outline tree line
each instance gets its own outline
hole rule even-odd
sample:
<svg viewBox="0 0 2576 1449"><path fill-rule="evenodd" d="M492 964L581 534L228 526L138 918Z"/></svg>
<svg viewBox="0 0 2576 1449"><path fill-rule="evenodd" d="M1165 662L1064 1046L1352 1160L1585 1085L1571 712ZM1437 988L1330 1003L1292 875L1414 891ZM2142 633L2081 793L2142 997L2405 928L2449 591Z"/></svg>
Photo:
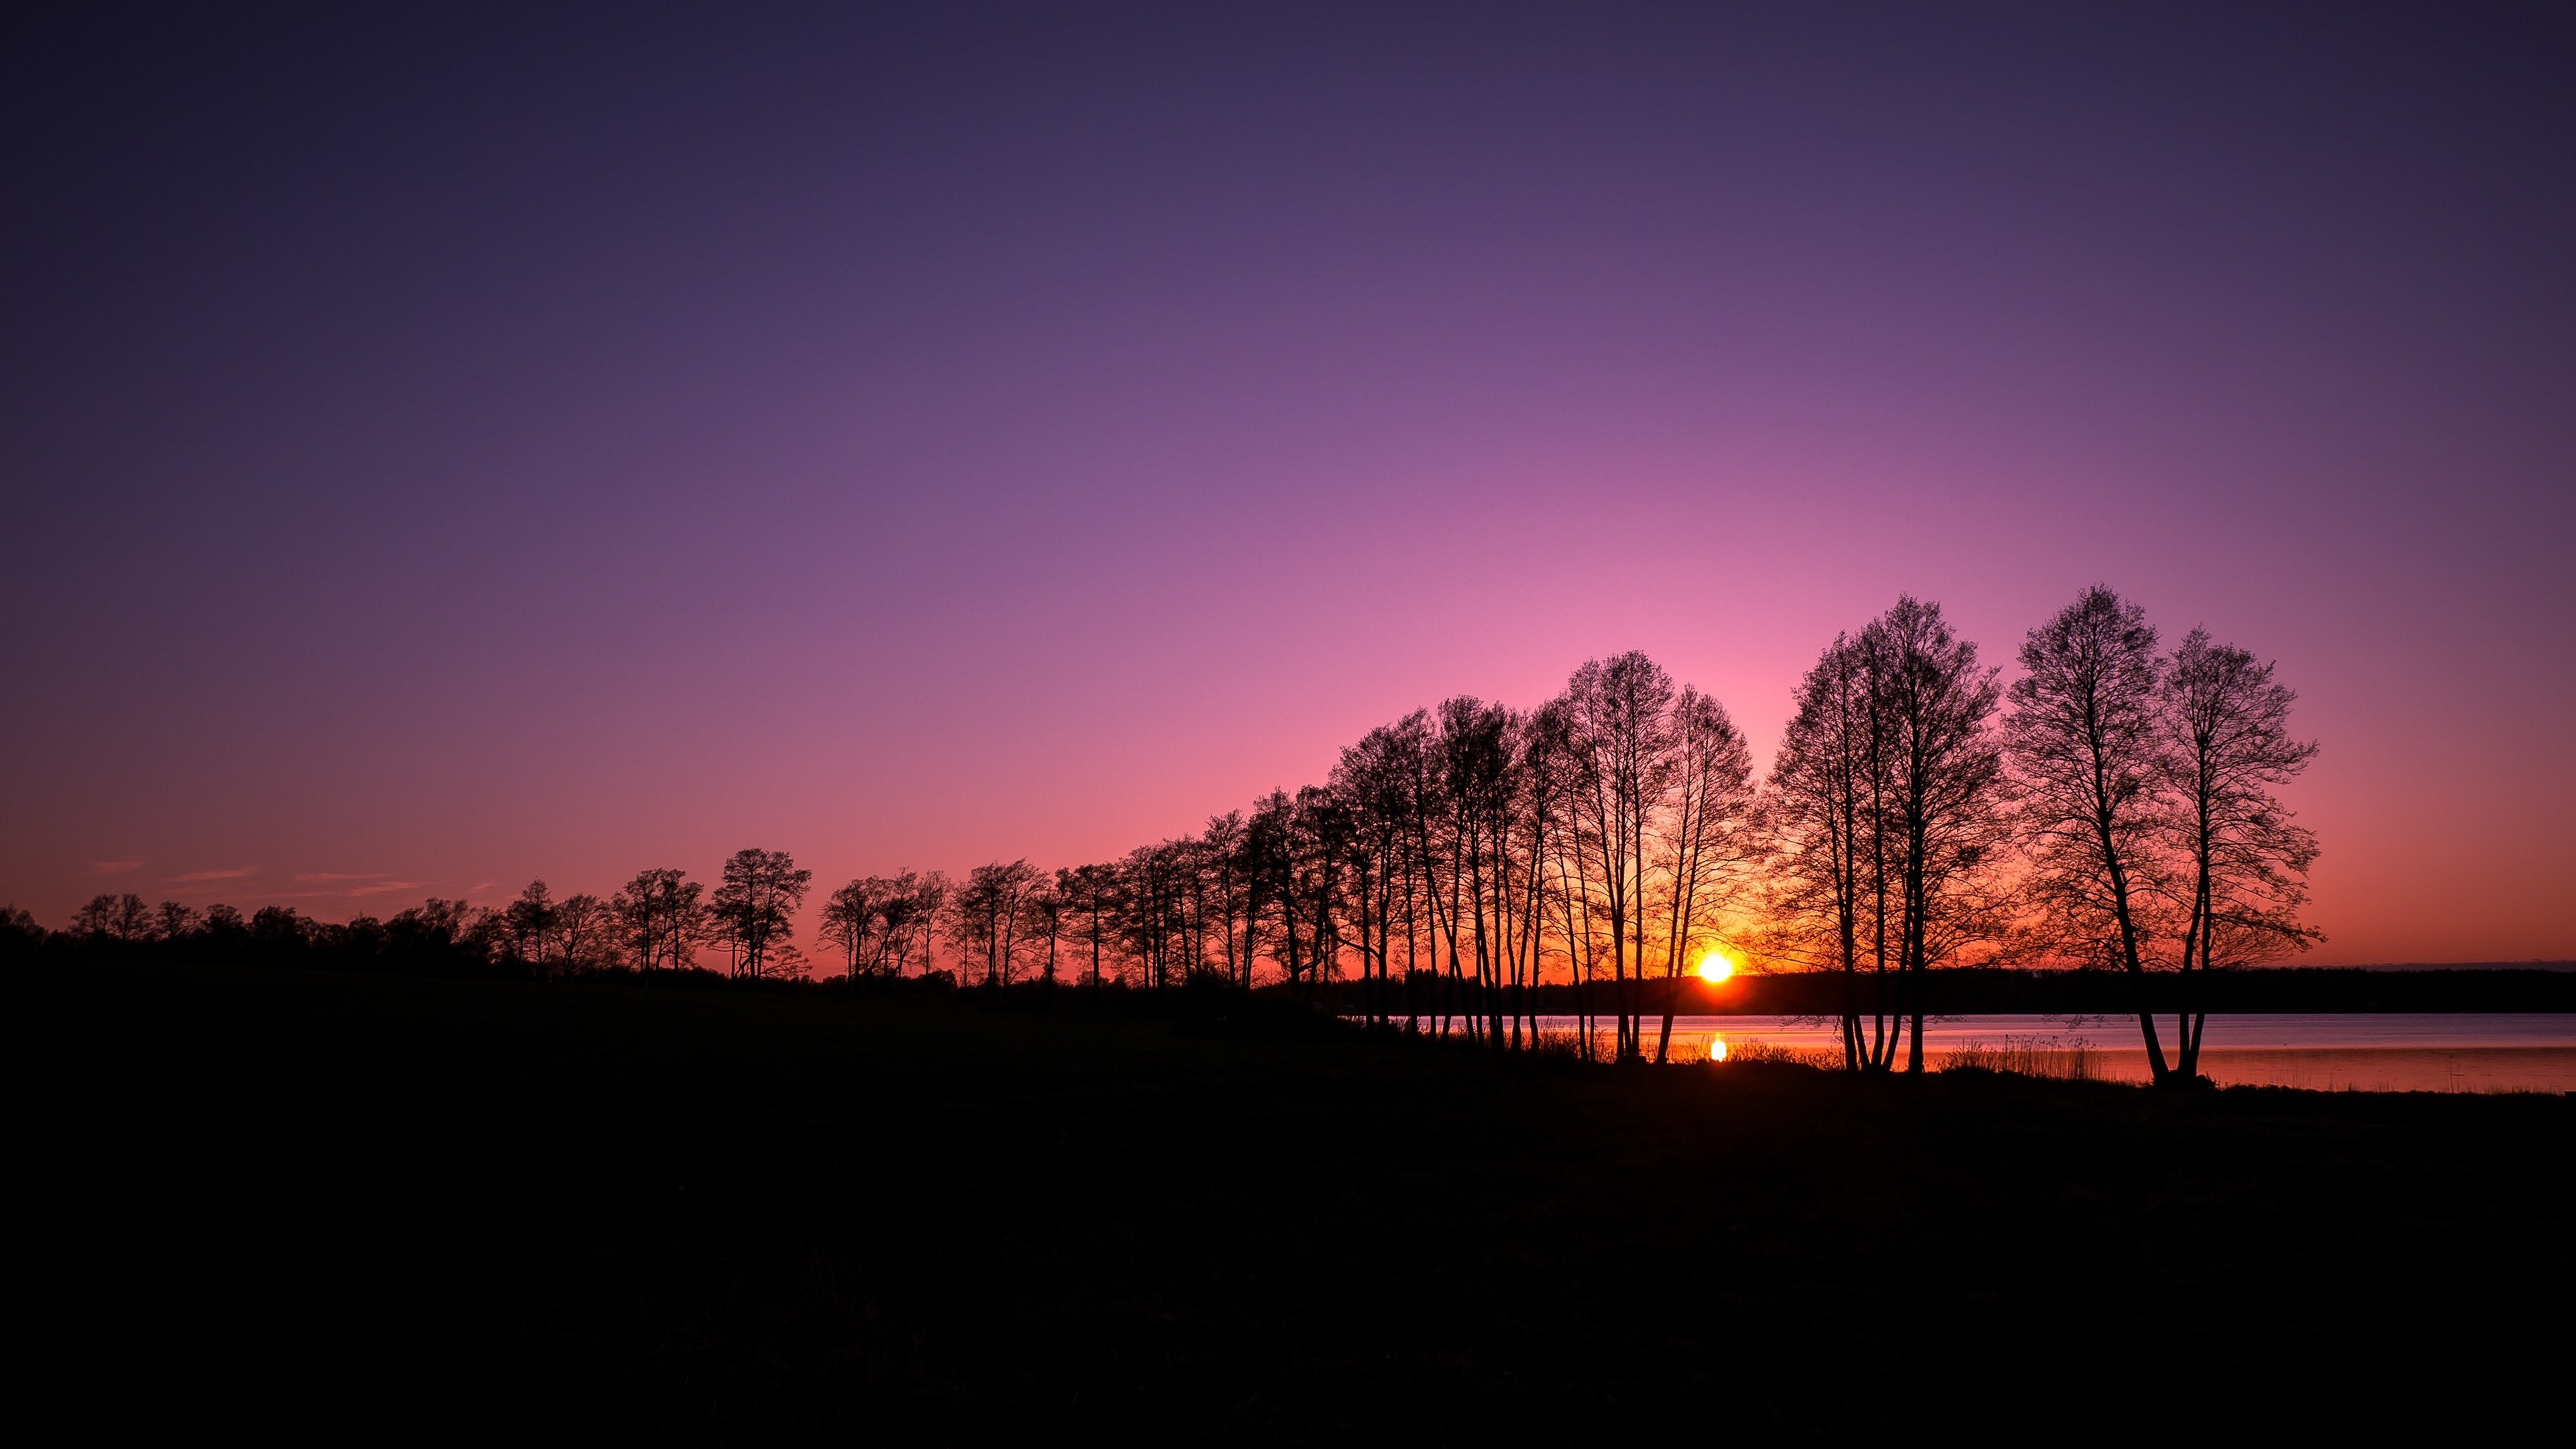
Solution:
<svg viewBox="0 0 2576 1449"><path fill-rule="evenodd" d="M1571 988L1576 1053L1659 1063L1670 1056L1675 982L1713 951L1838 977L1843 1063L1853 1072L1923 1071L1924 972L1944 966L2017 962L2109 968L2129 977L2154 1080L2195 1077L2207 1003L2193 984L2209 971L2279 958L2321 938L2299 918L2317 845L2278 797L2316 752L2288 730L2292 694L2255 655L2194 629L2168 652L2138 606L2096 586L2027 634L2010 688L1931 603L1908 598L1827 646L1796 688L1779 753L1762 779L1727 709L1636 651L1583 664L1557 696L1527 710L1460 696L1373 729L1344 749L1324 782L1269 794L1111 861L1046 871L1022 861L851 880L821 900L815 944L849 983L950 971L967 983L1160 989L1195 979L1312 993L1328 982L1362 1021L1521 1051L1541 1045L1540 985ZM596 972L694 970L709 952L736 978L806 977L819 969L792 938L813 878L784 852L748 849L727 860L712 891L679 869L645 869L612 895L553 897L541 881L496 910L437 898L389 918L328 926L275 906L252 915L102 894L80 911L69 935L99 943L262 942L402 969L504 969L544 979ZM2174 973L2171 1049L2143 988L2149 971ZM0 913L0 942L43 936L23 912Z"/></svg>

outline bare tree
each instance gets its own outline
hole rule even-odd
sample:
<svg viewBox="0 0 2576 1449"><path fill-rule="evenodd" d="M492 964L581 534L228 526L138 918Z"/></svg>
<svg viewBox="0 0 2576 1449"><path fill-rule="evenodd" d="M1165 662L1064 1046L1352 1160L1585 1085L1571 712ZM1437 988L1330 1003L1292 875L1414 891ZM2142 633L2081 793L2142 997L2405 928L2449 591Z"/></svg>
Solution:
<svg viewBox="0 0 2576 1449"><path fill-rule="evenodd" d="M882 928L873 970L896 977L930 967L938 923L942 918L950 892L949 880L939 871L919 873L906 869L891 879L871 878L883 889L884 902L880 909Z"/></svg>
<svg viewBox="0 0 2576 1449"><path fill-rule="evenodd" d="M2117 966L2131 981L2152 1079L2161 1086L2170 1078L2144 981L2160 842L2170 836L2168 736L2159 711L2160 659L2142 608L2097 585L2028 635L2018 657L2025 676L2013 683L2007 729L2013 773L2021 790L2028 892L2067 941L2094 961Z"/></svg>
<svg viewBox="0 0 2576 1449"><path fill-rule="evenodd" d="M165 900L155 910L152 933L156 938L166 942L180 942L192 936L202 927L202 917L198 912L183 903Z"/></svg>
<svg viewBox="0 0 2576 1449"><path fill-rule="evenodd" d="M1050 991L1057 985L1058 952L1073 918L1071 903L1056 887L1056 878L1041 877L1028 899L1027 909L1030 928L1031 954L1041 954L1040 979Z"/></svg>
<svg viewBox="0 0 2576 1449"><path fill-rule="evenodd" d="M1547 703L1517 720L1515 732L1520 788L1516 842L1508 855L1519 864L1513 925L1517 939L1512 954L1515 990L1520 1002L1514 1033L1535 1050L1539 1044L1537 994L1548 955L1547 938L1555 917L1549 908L1559 886L1555 869L1574 774L1569 715L1562 699ZM1562 939L1570 974L1575 966L1570 937Z"/></svg>
<svg viewBox="0 0 2576 1449"><path fill-rule="evenodd" d="M125 893L96 895L75 914L71 928L74 933L97 939L129 944L149 939L154 915L139 895Z"/></svg>
<svg viewBox="0 0 2576 1449"><path fill-rule="evenodd" d="M1770 774L1764 806L1770 841L1765 948L1769 953L1838 969L1842 974L1842 1043L1846 1069L1858 1071L1891 1061L1883 929L1873 956L1868 931L1873 913L1884 918L1883 872L1884 779L1875 731L1878 720L1866 651L1848 635L1839 635L1797 687L1792 715ZM1858 975L1866 956L1873 972L1874 1030L1864 1035Z"/></svg>
<svg viewBox="0 0 2576 1449"><path fill-rule="evenodd" d="M810 886L813 872L796 868L787 852L746 849L738 852L724 864L720 883L709 904L716 939L726 944L731 952L733 974L742 978L775 974L775 967L793 964L801 975L802 958L783 959L779 953L792 936L792 917Z"/></svg>
<svg viewBox="0 0 2576 1449"><path fill-rule="evenodd" d="M497 913L470 905L467 901L432 898L396 914L386 925L387 954L400 967L436 970L488 964ZM206 933L211 937L224 933L219 915L230 907L209 907Z"/></svg>
<svg viewBox="0 0 2576 1449"><path fill-rule="evenodd" d="M608 902L626 955L639 970L678 969L692 965L696 948L708 939L709 924L703 886L676 869L660 868L641 871Z"/></svg>
<svg viewBox="0 0 2576 1449"><path fill-rule="evenodd" d="M1115 945L1113 919L1116 910L1117 868L1109 865L1093 864L1057 871L1054 893L1063 904L1069 933L1088 955L1088 985L1096 990L1101 985L1103 954Z"/></svg>
<svg viewBox="0 0 2576 1449"><path fill-rule="evenodd" d="M1250 986L1266 879L1262 870L1265 839L1248 829L1240 809L1210 818L1198 842L1202 848L1195 857L1205 876L1205 898L1216 914L1220 957L1226 977L1238 985Z"/></svg>
<svg viewBox="0 0 2576 1449"><path fill-rule="evenodd" d="M1605 930L1610 955L1617 1024L1616 1058L1633 1061L1641 1055L1639 990L1645 969L1647 874L1651 817L1670 786L1674 767L1669 715L1674 690L1668 674L1642 653L1631 651L1606 661L1589 661L1571 678L1565 695L1572 773L1568 798L1576 848L1570 888L1582 890Z"/></svg>
<svg viewBox="0 0 2576 1449"><path fill-rule="evenodd" d="M954 891L949 901L948 932L964 967L981 967L984 985L997 988L1013 981L1019 960L1033 942L1032 906L1046 879L1024 859L976 867Z"/></svg>
<svg viewBox="0 0 2576 1449"><path fill-rule="evenodd" d="M1348 911L1361 957L1364 1017L1374 1025L1389 1020L1389 983L1395 929L1402 912L1400 892L1409 898L1416 803L1413 789L1427 716L1418 712L1396 725L1374 728L1356 744L1342 751L1329 783L1352 823Z"/></svg>
<svg viewBox="0 0 2576 1449"><path fill-rule="evenodd" d="M1936 605L1904 596L1863 635L1870 654L1882 790L1880 811L1895 872L1899 965L1907 982L1910 1025L1907 1071L1920 1074L1924 1066L1924 975L1930 964L1984 931L1990 902L1977 888L2005 842L2002 754L1992 723L1999 696L1995 670L1980 667L1975 644L1956 638Z"/></svg>
<svg viewBox="0 0 2576 1449"><path fill-rule="evenodd" d="M535 880L501 912L501 926L508 959L525 966L541 980L548 979L552 963L551 945L560 914L545 880Z"/></svg>
<svg viewBox="0 0 2576 1449"><path fill-rule="evenodd" d="M1172 984L1175 961L1186 963L1189 938L1185 912L1187 863L1181 842L1137 847L1119 864L1115 914L1121 945L1136 964L1141 985L1154 990Z"/></svg>
<svg viewBox="0 0 2576 1449"><path fill-rule="evenodd" d="M1685 685L1675 701L1670 728L1673 745L1673 787L1657 842L1665 915L1665 1001L1655 1058L1658 1065L1667 1060L1673 1019L1674 985L1690 961L1715 942L1721 917L1732 905L1755 846L1750 826L1753 798L1749 748L1719 702Z"/></svg>
<svg viewBox="0 0 2576 1449"><path fill-rule="evenodd" d="M818 942L842 951L847 979L854 982L869 971L883 927L883 912L888 893L883 888L891 883L878 876L852 881L830 894L820 912L817 931Z"/></svg>
<svg viewBox="0 0 2576 1449"><path fill-rule="evenodd" d="M589 893L576 893L557 905L553 936L553 954L559 972L575 975L619 966L622 956L617 919L609 902Z"/></svg>
<svg viewBox="0 0 2576 1449"><path fill-rule="evenodd" d="M129 892L117 896L111 933L118 941L130 944L150 939L153 933L154 912L140 895Z"/></svg>
<svg viewBox="0 0 2576 1449"><path fill-rule="evenodd" d="M32 913L13 905L0 904L0 956L31 954L41 946L47 935Z"/></svg>
<svg viewBox="0 0 2576 1449"><path fill-rule="evenodd" d="M2176 1070L2186 1080L2196 1077L2207 1012L2194 985L2196 973L2306 949L2322 935L2299 920L2308 872L2319 850L2313 833L2298 825L2275 793L2307 767L2318 746L2291 738L2287 715L2296 695L2273 679L2273 668L2239 647L2212 644L2206 631L2195 627L2175 650L2163 677L2164 763L2173 800L2171 849L2184 863L2173 879L2186 890L2178 968Z"/></svg>

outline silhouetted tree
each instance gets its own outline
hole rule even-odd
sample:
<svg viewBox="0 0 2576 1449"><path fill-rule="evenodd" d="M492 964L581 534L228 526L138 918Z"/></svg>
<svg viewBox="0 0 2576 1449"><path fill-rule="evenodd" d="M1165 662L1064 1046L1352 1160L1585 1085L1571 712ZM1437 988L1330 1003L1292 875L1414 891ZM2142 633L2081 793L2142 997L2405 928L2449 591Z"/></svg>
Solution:
<svg viewBox="0 0 2576 1449"><path fill-rule="evenodd" d="M1357 743L1342 751L1329 783L1351 822L1348 914L1361 961L1364 1018L1374 1025L1389 1020L1388 987L1394 932L1400 917L1399 892L1408 892L1412 876L1411 845L1415 831L1412 782L1420 772L1412 763L1421 753L1420 733L1427 717L1418 713L1397 724L1373 729Z"/></svg>
<svg viewBox="0 0 2576 1449"><path fill-rule="evenodd" d="M1028 900L1032 954L1042 950L1041 979L1050 990L1057 984L1058 951L1071 920L1069 901L1056 889L1055 880L1042 876Z"/></svg>
<svg viewBox="0 0 2576 1449"><path fill-rule="evenodd" d="M1119 865L1114 915L1121 946L1136 964L1140 985L1155 990L1173 984L1176 959L1186 974L1190 941L1186 913L1188 854L1180 842L1168 842L1135 848Z"/></svg>
<svg viewBox="0 0 2576 1449"><path fill-rule="evenodd" d="M959 952L962 968L980 970L985 986L998 988L1013 981L1019 960L1033 942L1032 906L1046 879L1024 859L1005 864L996 863L977 867L951 893L949 904L949 935Z"/></svg>
<svg viewBox="0 0 2576 1449"><path fill-rule="evenodd" d="M502 910L500 921L508 959L542 980L549 976L551 943L560 915L544 880L532 881L517 898Z"/></svg>
<svg viewBox="0 0 2576 1449"><path fill-rule="evenodd" d="M1057 871L1055 893L1062 903L1070 936L1087 954L1089 987L1100 987L1104 952L1114 947L1112 920L1116 907L1117 872L1115 866L1092 864Z"/></svg>
<svg viewBox="0 0 2576 1449"><path fill-rule="evenodd" d="M610 900L609 907L626 957L641 971L684 968L693 964L696 948L709 939L710 924L703 884L692 881L679 869L658 868L641 871Z"/></svg>
<svg viewBox="0 0 2576 1449"><path fill-rule="evenodd" d="M1204 877L1199 889L1206 909L1214 912L1222 969L1227 978L1239 985L1250 986L1265 890L1268 885L1261 842L1254 839L1239 809L1210 818L1189 860Z"/></svg>
<svg viewBox="0 0 2576 1449"><path fill-rule="evenodd" d="M883 923L878 970L898 977L917 968L926 972L932 964L938 925L943 915L951 887L943 873L935 871L917 873L907 870L881 884L887 887L881 918Z"/></svg>
<svg viewBox="0 0 2576 1449"><path fill-rule="evenodd" d="M180 902L164 901L155 908L151 934L160 940L176 944L187 941L199 931L202 919L198 912Z"/></svg>
<svg viewBox="0 0 2576 1449"><path fill-rule="evenodd" d="M620 964L622 954L617 917L609 902L589 893L577 893L558 904L550 942L550 955L558 974L579 974L612 968Z"/></svg>
<svg viewBox="0 0 2576 1449"><path fill-rule="evenodd" d="M393 970L429 973L469 972L489 966L491 944L498 934L494 913L475 907L463 900L432 899L398 913L386 923L386 961Z"/></svg>
<svg viewBox="0 0 2576 1449"><path fill-rule="evenodd" d="M312 943L316 923L292 907L268 906L255 911L249 920L248 933L251 944L274 960L291 960L300 958Z"/></svg>
<svg viewBox="0 0 2576 1449"><path fill-rule="evenodd" d="M741 978L768 975L774 959L792 935L792 917L810 886L813 872L796 868L787 852L747 849L738 852L724 864L719 886L710 900L710 916L716 938L729 948L733 974ZM791 963L801 968L801 958Z"/></svg>
<svg viewBox="0 0 2576 1449"><path fill-rule="evenodd" d="M1975 644L1956 638L1936 606L1904 596L1866 632L1881 760L1884 854L1893 868L1898 962L1907 982L1910 1013L1908 1071L1923 1071L1924 971L1967 940L1988 933L1994 905L1979 889L2006 840L2001 749L1992 724L1999 695L1995 670L1980 667Z"/></svg>
<svg viewBox="0 0 2576 1449"><path fill-rule="evenodd" d="M1566 886L1582 892L1590 909L1598 914L1609 948L1617 1027L1615 1054L1621 1061L1639 1058L1639 988L1645 969L1649 839L1653 815L1673 781L1674 762L1669 713L1675 690L1666 672L1642 653L1632 651L1605 661L1589 661L1576 672L1565 694L1571 776L1567 799L1574 868Z"/></svg>
<svg viewBox="0 0 2576 1449"><path fill-rule="evenodd" d="M1842 972L1842 1043L1846 1069L1857 1071L1893 1060L1888 1028L1883 927L1871 954L1870 925L1884 922L1884 774L1876 696L1867 651L1848 635L1839 635L1801 681L1768 783L1764 806L1770 841L1765 948L1773 954L1827 965ZM1876 982L1874 1029L1864 1036L1857 974L1867 956Z"/></svg>
<svg viewBox="0 0 2576 1449"><path fill-rule="evenodd" d="M2170 1077L2143 979L2150 932L2147 909L2157 892L2157 847L2172 825L2166 794L2172 772L2159 705L2160 668L2154 631L2138 606L2097 585L2029 635L2019 654L2024 677L2014 682L2006 727L2014 776L2021 790L2028 891L2067 943L2090 959L2123 969L2133 984L2151 1076L2160 1085Z"/></svg>
<svg viewBox="0 0 2576 1449"><path fill-rule="evenodd" d="M30 912L12 905L0 906L0 955L32 955L43 943L46 933Z"/></svg>
<svg viewBox="0 0 2576 1449"><path fill-rule="evenodd" d="M125 893L96 895L74 915L73 933L98 941L130 944L149 939L154 916L139 894Z"/></svg>
<svg viewBox="0 0 2576 1449"><path fill-rule="evenodd" d="M156 914L139 894L125 893L118 896L111 933L120 943L133 944L153 938Z"/></svg>
<svg viewBox="0 0 2576 1449"><path fill-rule="evenodd" d="M1667 1061L1673 1018L1674 984L1694 958L1715 944L1722 915L1731 905L1755 846L1749 826L1753 800L1749 749L1719 702L1685 685L1675 700L1670 728L1674 755L1673 787L1657 841L1665 917L1665 1003L1654 1060Z"/></svg>
<svg viewBox="0 0 2576 1449"><path fill-rule="evenodd" d="M818 918L817 940L842 952L846 976L854 982L866 972L871 953L882 930L883 901L876 889L882 878L871 878L851 881L828 896Z"/></svg>
<svg viewBox="0 0 2576 1449"><path fill-rule="evenodd" d="M2273 679L2273 667L2240 648L2213 644L2205 630L2194 628L2174 652L2162 680L2163 761L2174 803L2170 846L2182 866L2166 878L2185 888L2177 1013L2176 1071L2187 1080L2196 1076L2206 1013L2194 985L2196 974L2217 966L2245 964L2277 952L2305 950L2322 936L2297 917L2306 896L2306 875L2319 850L2313 833L2297 825L2275 792L2306 768L2318 746L2291 738L2287 715L2296 695Z"/></svg>
<svg viewBox="0 0 2576 1449"><path fill-rule="evenodd" d="M202 933L211 953L220 956L230 954L246 946L250 939L250 926L240 911L229 904L213 903L205 909Z"/></svg>

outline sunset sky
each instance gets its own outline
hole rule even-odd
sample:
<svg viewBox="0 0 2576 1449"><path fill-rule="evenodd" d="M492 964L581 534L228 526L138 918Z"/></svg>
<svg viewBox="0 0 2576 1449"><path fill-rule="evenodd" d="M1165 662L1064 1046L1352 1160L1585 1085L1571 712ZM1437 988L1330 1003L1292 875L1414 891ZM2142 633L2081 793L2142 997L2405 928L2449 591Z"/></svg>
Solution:
<svg viewBox="0 0 2576 1449"><path fill-rule="evenodd" d="M861 872L1100 860L1325 770L1368 727L1455 693L1537 704L1586 658L1638 647L1727 704L1767 764L1795 680L1832 636L1914 592L2006 666L2024 631L2097 580L2276 662L2323 754L2292 798L2321 840L2318 963L2576 959L2576 49L2553 13L2134 11L1468 6L842 12L296 12L100 17L7 30L0 531L0 894L56 927L96 891L383 915L432 893L496 904L531 878L602 893L646 865L712 873L738 847L788 849L828 888Z"/></svg>

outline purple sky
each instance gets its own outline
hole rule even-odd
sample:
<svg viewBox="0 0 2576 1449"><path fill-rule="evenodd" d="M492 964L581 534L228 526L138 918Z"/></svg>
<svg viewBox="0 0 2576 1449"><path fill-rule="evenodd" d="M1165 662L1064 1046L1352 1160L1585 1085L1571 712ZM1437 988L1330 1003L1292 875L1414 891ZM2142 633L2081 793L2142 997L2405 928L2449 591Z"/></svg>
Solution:
<svg viewBox="0 0 2576 1449"><path fill-rule="evenodd" d="M2551 12L2292 15L2059 7L1941 19L1919 11L1457 10L1176 8L1081 18L939 7L906 17L356 15L96 19L6 34L1 588L0 891L54 925L98 889L381 913L433 892L495 902L531 877L593 891L663 863L705 874L742 845L790 849L828 886L862 871L1103 858L1324 770L1366 727L1455 692L1535 704L1587 656L1640 647L1727 703L1767 761L1793 681L1826 641L1909 591L1936 599L2002 664L2029 626L2096 580L2277 661L2324 753L2296 800L2325 843L2314 909L2328 962L2576 957L2576 265L2576 46Z"/></svg>

